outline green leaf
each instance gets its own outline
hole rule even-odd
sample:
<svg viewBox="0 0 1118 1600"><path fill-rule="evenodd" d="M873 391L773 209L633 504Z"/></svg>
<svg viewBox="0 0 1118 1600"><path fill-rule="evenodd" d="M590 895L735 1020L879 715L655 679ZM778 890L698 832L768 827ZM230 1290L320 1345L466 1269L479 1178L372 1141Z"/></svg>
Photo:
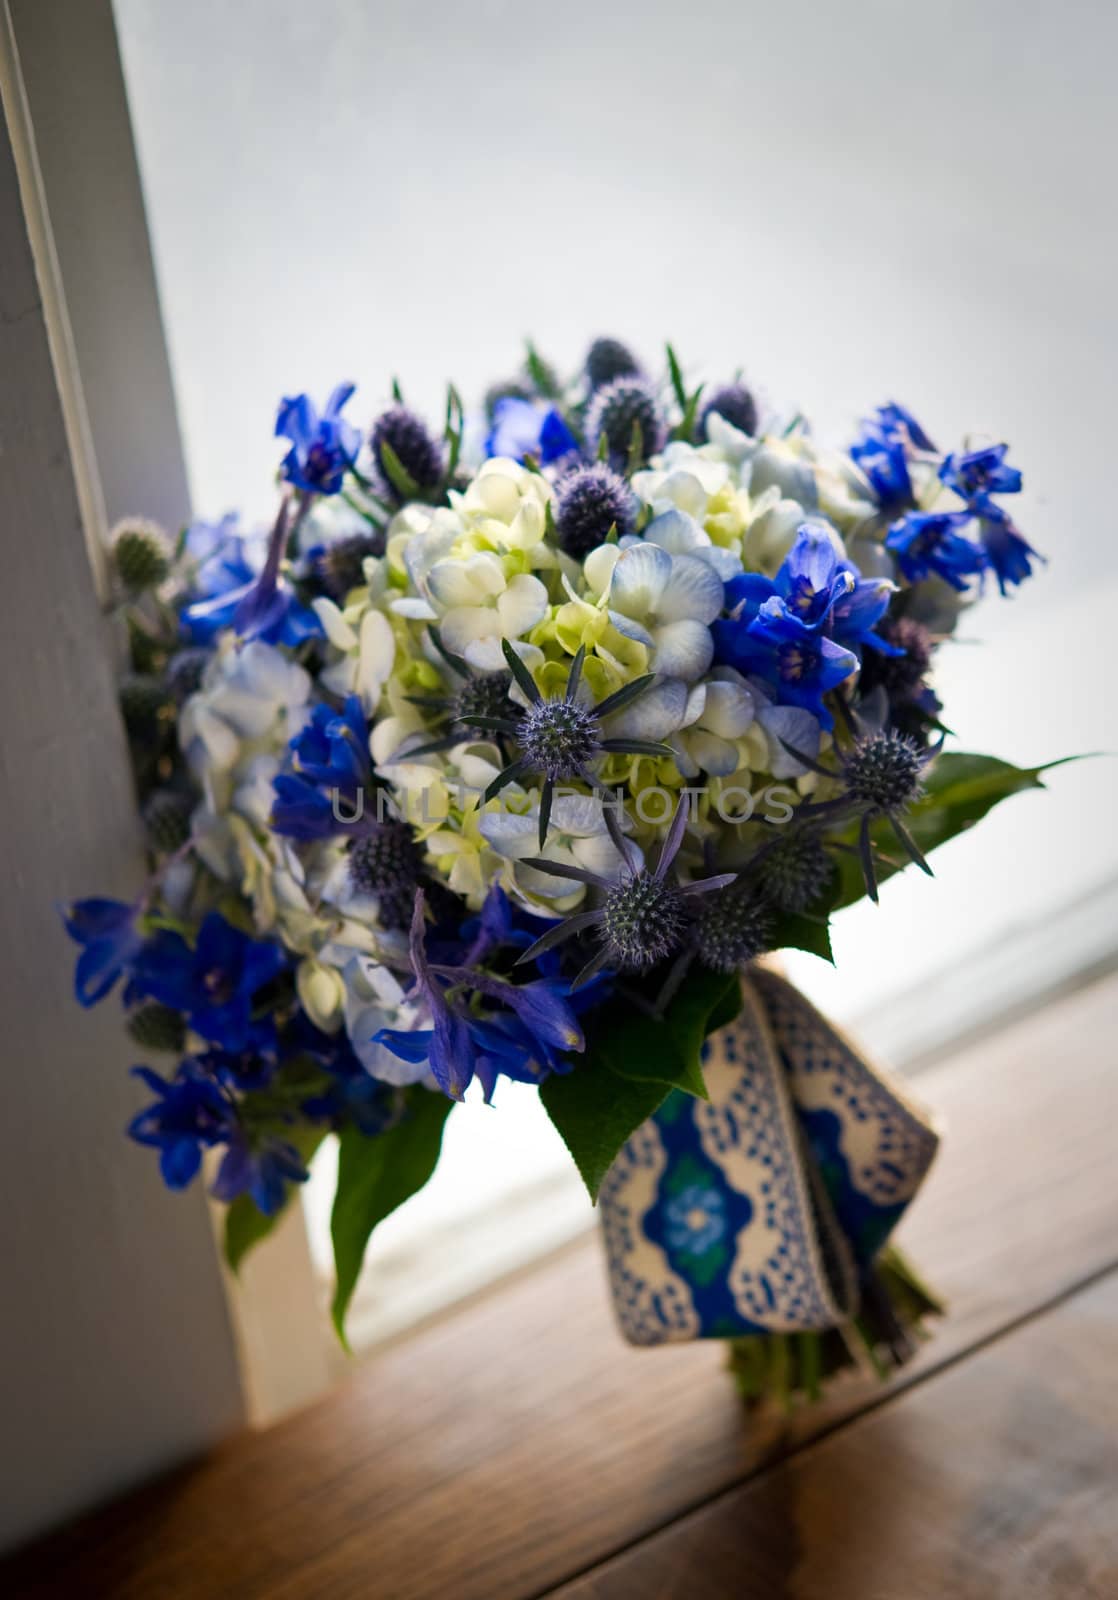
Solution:
<svg viewBox="0 0 1118 1600"><path fill-rule="evenodd" d="M1044 788L1041 774L1065 763L1059 760L1024 770L993 757L955 751L937 756L928 769L925 792L903 817L905 825L924 855L974 825L1002 800L1026 790ZM885 818L878 818L871 830L880 881L886 880L909 863ZM865 886L857 857L845 853L838 864L841 876L836 908L853 903L865 894ZM844 840L853 845L858 830L853 825Z"/></svg>
<svg viewBox="0 0 1118 1600"><path fill-rule="evenodd" d="M773 949L793 948L805 951L834 964L828 920L826 916L803 913L783 913L778 920L773 939Z"/></svg>
<svg viewBox="0 0 1118 1600"><path fill-rule="evenodd" d="M676 399L681 411L686 411L688 402L682 370L672 345L668 343L666 348L669 370L672 386Z"/></svg>
<svg viewBox="0 0 1118 1600"><path fill-rule="evenodd" d="M399 494L406 500L413 500L419 497L420 492L419 487L403 465L394 449L387 440L381 440L377 447L380 463L386 475Z"/></svg>
<svg viewBox="0 0 1118 1600"><path fill-rule="evenodd" d="M600 1186L618 1152L636 1128L657 1109L671 1091L665 1083L621 1079L600 1060L593 1058L579 1063L569 1075L549 1077L540 1087L540 1096L551 1119L575 1161L592 1200L596 1203Z"/></svg>
<svg viewBox="0 0 1118 1600"><path fill-rule="evenodd" d="M226 1209L223 1240L225 1259L235 1275L249 1251L273 1231L298 1191L298 1185L290 1185L280 1211L270 1215L263 1214L247 1194L240 1195ZM305 1124L293 1128L285 1127L278 1131L283 1138L297 1148L305 1165L309 1163L328 1131L327 1127Z"/></svg>
<svg viewBox="0 0 1118 1600"><path fill-rule="evenodd" d="M528 342L526 346L526 356L525 365L531 382L542 397L553 399L560 395L560 386L554 368L538 352L532 343Z"/></svg>
<svg viewBox="0 0 1118 1600"><path fill-rule="evenodd" d="M700 1060L702 1045L708 1033L732 1020L742 1006L738 978L695 967L662 1017L653 1017L620 997L595 1014L585 1056L569 1075L550 1078L540 1087L541 1098L595 1201L604 1175L627 1138L660 1105L672 1088L706 1098Z"/></svg>
<svg viewBox="0 0 1118 1600"><path fill-rule="evenodd" d="M387 1131L369 1138L350 1126L340 1135L338 1179L331 1220L336 1272L336 1288L332 1306L332 1318L341 1343L348 1349L343 1325L371 1234L380 1221L421 1188L433 1173L440 1151L443 1127L453 1102L441 1094L418 1087L408 1090L408 1104L403 1120Z"/></svg>

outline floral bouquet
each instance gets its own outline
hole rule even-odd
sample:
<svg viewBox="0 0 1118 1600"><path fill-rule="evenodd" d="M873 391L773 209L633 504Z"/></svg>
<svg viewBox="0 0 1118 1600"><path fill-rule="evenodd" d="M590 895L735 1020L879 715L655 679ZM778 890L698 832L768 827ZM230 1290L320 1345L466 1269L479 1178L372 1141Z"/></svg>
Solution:
<svg viewBox="0 0 1118 1600"><path fill-rule="evenodd" d="M599 339L569 384L530 348L525 366L470 416L452 387L439 434L395 395L364 436L345 414L353 386L339 386L320 413L306 394L281 402L274 431L286 443L271 531L244 530L234 515L169 536L139 520L116 529L111 554L129 662L120 693L151 855L152 877L134 902L80 900L66 910L83 1006L121 986L131 1039L169 1066L133 1068L152 1097L128 1132L157 1151L166 1183L184 1188L208 1160L233 1267L269 1231L328 1133L341 1143L333 1218L339 1334L372 1229L432 1174L447 1113L470 1089L499 1105L501 1078L534 1084L601 1211L620 1327L637 1344L700 1336L728 1338L743 1393L815 1393L827 1374L854 1361L884 1370L905 1358L935 1300L887 1240L932 1159L937 1136L927 1115L819 1016L764 956L791 947L829 958L828 918L966 827L1042 772L948 750L931 668L960 613L992 581L1004 594L1030 575L1036 557L1004 505L1022 484L1003 444L943 454L904 408L882 405L846 452L820 446L801 416L780 417L742 383L691 388L671 348L660 378L615 340Z"/></svg>

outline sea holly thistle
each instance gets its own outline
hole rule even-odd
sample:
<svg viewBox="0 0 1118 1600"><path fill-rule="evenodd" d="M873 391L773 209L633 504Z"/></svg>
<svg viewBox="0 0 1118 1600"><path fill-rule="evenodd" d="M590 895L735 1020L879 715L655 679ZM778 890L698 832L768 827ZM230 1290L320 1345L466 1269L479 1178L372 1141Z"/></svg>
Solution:
<svg viewBox="0 0 1118 1600"><path fill-rule="evenodd" d="M535 960L577 934L594 929L599 938L599 949L574 980L573 988L579 988L605 969L641 972L674 956L685 943L688 931L688 899L728 887L737 878L736 872L722 873L681 885L669 872L681 845L688 820L688 801L685 795L679 802L655 869L650 872L634 853L610 808L606 807L606 823L624 865L612 881L586 869L541 858L529 858L527 864L549 874L588 885L600 891L601 905L592 911L577 913L546 932L523 954L522 961Z"/></svg>
<svg viewBox="0 0 1118 1600"><path fill-rule="evenodd" d="M650 740L603 736L603 719L633 703L654 682L654 673L639 677L596 704L588 704L578 696L586 647L581 645L571 662L563 695L545 699L524 662L506 639L501 646L513 677L529 704L521 719L475 715L475 724L515 740L520 752L515 760L505 766L484 792L484 802L491 800L508 784L534 777L542 778L539 824L540 847L546 842L556 784L580 780L600 792L604 787L590 769L602 754L617 753L670 758L670 747Z"/></svg>
<svg viewBox="0 0 1118 1600"><path fill-rule="evenodd" d="M407 749L408 758L440 752L493 731L495 722L519 725L524 710L508 696L513 681L510 672L475 672L464 659L447 648L437 628L433 625L428 628L428 635L434 647L458 681L458 687L446 694L410 695L406 697L411 704L436 713L447 722L446 728L433 739ZM503 753L505 734L497 731L497 741Z"/></svg>

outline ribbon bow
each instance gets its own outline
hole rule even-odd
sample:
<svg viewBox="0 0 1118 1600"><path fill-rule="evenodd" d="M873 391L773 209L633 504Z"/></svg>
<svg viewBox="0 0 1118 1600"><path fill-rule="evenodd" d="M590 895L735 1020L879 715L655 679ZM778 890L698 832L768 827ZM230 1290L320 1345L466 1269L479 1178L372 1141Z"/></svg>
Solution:
<svg viewBox="0 0 1118 1600"><path fill-rule="evenodd" d="M622 1332L633 1344L830 1330L848 1324L875 1286L873 1263L928 1170L939 1141L931 1117L877 1067L869 1063L790 983L759 968L743 984L743 1009L735 1021L708 1040L703 1053L708 1102L675 1090L622 1148L603 1184L600 1201L612 1293Z"/></svg>

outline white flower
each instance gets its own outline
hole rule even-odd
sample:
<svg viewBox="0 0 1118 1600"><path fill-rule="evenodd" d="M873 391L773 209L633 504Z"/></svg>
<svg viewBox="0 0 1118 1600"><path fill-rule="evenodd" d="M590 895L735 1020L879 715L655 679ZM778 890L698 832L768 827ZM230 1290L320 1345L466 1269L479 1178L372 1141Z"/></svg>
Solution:
<svg viewBox="0 0 1118 1600"><path fill-rule="evenodd" d="M709 627L723 608L723 582L709 565L691 555L673 556L656 544L638 543L622 551L612 571L608 599L610 620L620 633L653 649L652 667L664 675L694 682L707 671L714 653Z"/></svg>
<svg viewBox="0 0 1118 1600"><path fill-rule="evenodd" d="M744 560L747 570L774 576L794 543L799 528L807 518L808 513L798 501L782 498L779 489L774 486L755 500L752 516L742 542Z"/></svg>
<svg viewBox="0 0 1118 1600"><path fill-rule="evenodd" d="M346 992L342 975L337 969L311 957L306 957L296 968L296 990L302 1007L316 1027L327 1033L336 1033L342 1025Z"/></svg>
<svg viewBox="0 0 1118 1600"><path fill-rule="evenodd" d="M313 601L313 607L331 644L338 653L337 657L320 675L321 683L340 697L357 693L368 716L374 715L385 685L392 672L395 658L395 640L390 622L382 612L371 607L365 611L357 627L352 626L340 609L329 599L321 598Z"/></svg>
<svg viewBox="0 0 1118 1600"><path fill-rule="evenodd" d="M743 571L742 559L734 551L715 544L708 533L692 515L673 507L655 517L646 527L643 535L645 542L656 544L672 555L691 555L711 566L724 583Z"/></svg>
<svg viewBox="0 0 1118 1600"><path fill-rule="evenodd" d="M504 810L483 815L479 822L480 831L497 854L514 863L514 885L523 895L575 905L586 892L582 886L525 864L527 858L539 858L581 868L608 878L617 873L623 861L607 830L602 803L597 797L556 793L547 840L543 850L539 845L539 810L537 801L530 812L520 815ZM631 826L626 816L623 827Z"/></svg>
<svg viewBox="0 0 1118 1600"><path fill-rule="evenodd" d="M193 769L204 781L213 773L228 773L238 764L244 744L267 740L269 748L282 749L304 723L311 681L307 673L279 650L258 640L238 649L231 642L209 670L203 688L188 699L180 716L179 741Z"/></svg>
<svg viewBox="0 0 1118 1600"><path fill-rule="evenodd" d="M543 582L526 572L507 579L501 559L492 552L483 551L471 556L437 562L427 576L427 588L441 615L439 626L444 646L479 670L498 670L505 665L499 642L503 639L516 640L536 626L548 612L548 595Z"/></svg>
<svg viewBox="0 0 1118 1600"><path fill-rule="evenodd" d="M681 441L670 444L660 457L660 466L633 474L632 485L634 492L658 514L675 507L701 522L705 517L709 501L723 490L731 476L725 462L704 457L692 446Z"/></svg>
<svg viewBox="0 0 1118 1600"><path fill-rule="evenodd" d="M422 1081L430 1075L427 1063L408 1063L382 1045L373 1042L375 1034L383 1028L413 1029L418 1013L404 1001L404 991L392 973L367 956L354 954L341 971L344 988L343 1010L346 1032L361 1064L372 1077L392 1084L401 1085Z"/></svg>
<svg viewBox="0 0 1118 1600"><path fill-rule="evenodd" d="M686 725L670 740L680 772L689 779L704 771L713 776L728 776L737 770L740 764L739 752L735 742L747 733L756 716L756 699L746 680L729 668L718 669L714 677L690 691Z"/></svg>

